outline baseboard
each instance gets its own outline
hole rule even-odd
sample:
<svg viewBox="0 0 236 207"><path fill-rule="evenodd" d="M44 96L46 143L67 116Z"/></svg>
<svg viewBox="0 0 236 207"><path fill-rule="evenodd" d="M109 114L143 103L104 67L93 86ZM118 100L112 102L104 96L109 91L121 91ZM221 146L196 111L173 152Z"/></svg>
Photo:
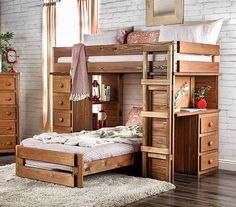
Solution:
<svg viewBox="0 0 236 207"><path fill-rule="evenodd" d="M220 159L219 162L219 169L227 170L232 171L236 171L236 161L224 160Z"/></svg>

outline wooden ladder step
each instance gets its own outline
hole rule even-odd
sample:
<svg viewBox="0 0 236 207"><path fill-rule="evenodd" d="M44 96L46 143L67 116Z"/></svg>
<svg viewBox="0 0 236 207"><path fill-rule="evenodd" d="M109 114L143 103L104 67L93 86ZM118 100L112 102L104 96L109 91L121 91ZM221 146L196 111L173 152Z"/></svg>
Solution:
<svg viewBox="0 0 236 207"><path fill-rule="evenodd" d="M157 118L167 118L165 119L169 118L169 114L166 112L160 112L146 111L142 111L141 114L142 117Z"/></svg>
<svg viewBox="0 0 236 207"><path fill-rule="evenodd" d="M170 150L167 148L161 148L146 146L141 146L141 151L144 152L152 153L161 154L168 155L170 154Z"/></svg>
<svg viewBox="0 0 236 207"><path fill-rule="evenodd" d="M158 85L165 86L169 86L170 84L169 80L164 80L150 79L142 79L141 82L142 85Z"/></svg>

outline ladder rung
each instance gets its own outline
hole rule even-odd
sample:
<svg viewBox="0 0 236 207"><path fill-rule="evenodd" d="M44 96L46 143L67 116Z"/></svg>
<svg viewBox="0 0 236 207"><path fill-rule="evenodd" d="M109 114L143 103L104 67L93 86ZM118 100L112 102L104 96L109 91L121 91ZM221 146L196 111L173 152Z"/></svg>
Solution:
<svg viewBox="0 0 236 207"><path fill-rule="evenodd" d="M168 155L170 154L170 150L167 148L161 148L146 146L141 146L141 151L150 153L163 154Z"/></svg>
<svg viewBox="0 0 236 207"><path fill-rule="evenodd" d="M171 83L167 80L163 80L153 79L142 79L141 82L142 85L160 85L169 86L170 84Z"/></svg>
<svg viewBox="0 0 236 207"><path fill-rule="evenodd" d="M158 118L169 118L169 114L166 112L158 112L146 111L142 111L141 114L142 117Z"/></svg>

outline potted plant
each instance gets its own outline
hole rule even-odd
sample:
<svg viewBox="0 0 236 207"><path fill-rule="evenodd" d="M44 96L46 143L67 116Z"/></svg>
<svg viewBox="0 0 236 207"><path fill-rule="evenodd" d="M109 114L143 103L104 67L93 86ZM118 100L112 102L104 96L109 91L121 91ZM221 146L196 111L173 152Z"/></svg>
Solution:
<svg viewBox="0 0 236 207"><path fill-rule="evenodd" d="M7 51L11 46L9 42L9 41L13 39L14 33L10 32L5 32L7 33L0 33L0 72L6 72L8 70L9 66L9 64L3 60L5 58L3 58Z"/></svg>
<svg viewBox="0 0 236 207"><path fill-rule="evenodd" d="M205 86L203 86L196 91L195 93L195 97L197 101L196 103L196 107L201 109L205 109L207 107L207 103L205 98L206 94L210 91L211 87L212 86L207 85Z"/></svg>

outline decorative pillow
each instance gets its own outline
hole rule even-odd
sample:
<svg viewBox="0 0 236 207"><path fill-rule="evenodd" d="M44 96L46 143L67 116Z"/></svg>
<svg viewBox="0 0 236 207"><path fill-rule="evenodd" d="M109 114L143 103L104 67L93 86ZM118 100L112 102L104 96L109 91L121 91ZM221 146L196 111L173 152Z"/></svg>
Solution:
<svg viewBox="0 0 236 207"><path fill-rule="evenodd" d="M128 126L135 125L142 126L142 120L141 115L142 107L134 107L129 111L127 121L125 125Z"/></svg>
<svg viewBox="0 0 236 207"><path fill-rule="evenodd" d="M90 34L85 34L84 37L84 44L87 45L101 45L118 44L124 44L124 43L126 36L126 32L125 30L117 29L119 30L109 31L100 32L94 35Z"/></svg>
<svg viewBox="0 0 236 207"><path fill-rule="evenodd" d="M140 44L145 43L154 43L158 42L160 33L160 31L143 31L141 32L133 32L128 35L127 40L127 44L131 44L138 43Z"/></svg>
<svg viewBox="0 0 236 207"><path fill-rule="evenodd" d="M184 41L201 43L212 44L216 44L220 31L223 21L222 19L214 21L199 24L193 23L192 26L189 22L187 25L170 25L166 26L162 25L160 29L160 34L159 41Z"/></svg>

